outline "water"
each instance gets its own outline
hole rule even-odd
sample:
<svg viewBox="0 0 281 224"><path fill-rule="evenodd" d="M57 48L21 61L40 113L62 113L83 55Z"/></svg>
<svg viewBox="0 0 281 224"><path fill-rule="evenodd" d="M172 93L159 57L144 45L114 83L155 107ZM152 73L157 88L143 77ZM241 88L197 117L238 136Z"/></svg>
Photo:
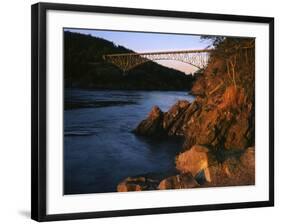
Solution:
<svg viewBox="0 0 281 224"><path fill-rule="evenodd" d="M128 176L133 176L153 172L165 172L174 168L174 158L180 149L182 143L178 140L154 140L134 135L131 131L148 115L153 105L157 105L165 112L176 102L181 99L186 99L192 102L193 98L185 92L165 91L93 91L74 89L67 89L65 92L65 101L71 102L71 110L68 103L65 105L64 118L64 194L96 193L115 192L118 183Z"/></svg>

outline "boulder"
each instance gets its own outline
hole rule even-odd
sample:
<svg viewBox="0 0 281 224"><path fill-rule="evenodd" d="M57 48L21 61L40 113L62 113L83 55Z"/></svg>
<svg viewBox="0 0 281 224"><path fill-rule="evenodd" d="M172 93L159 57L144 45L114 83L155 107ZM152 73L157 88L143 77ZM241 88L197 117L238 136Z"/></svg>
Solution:
<svg viewBox="0 0 281 224"><path fill-rule="evenodd" d="M158 106L154 106L146 119L141 122L133 132L139 135L155 137L172 136L183 136L184 134L183 128L187 117L193 110L188 110L190 105L189 101L184 100L180 100L174 105L165 113L162 112Z"/></svg>
<svg viewBox="0 0 281 224"><path fill-rule="evenodd" d="M142 188L139 184L135 183L131 183L124 181L120 183L119 183L117 187L117 191L120 192L138 191L142 191Z"/></svg>
<svg viewBox="0 0 281 224"><path fill-rule="evenodd" d="M158 187L158 189L162 190L169 189L178 189L193 188L198 187L200 186L194 178L190 172L186 173L180 174L163 179L160 183Z"/></svg>
<svg viewBox="0 0 281 224"><path fill-rule="evenodd" d="M134 131L134 133L145 136L149 136L160 137L164 135L163 122L163 113L158 106L154 106L146 119L141 122Z"/></svg>
<svg viewBox="0 0 281 224"><path fill-rule="evenodd" d="M223 163L218 163L208 167L204 169L204 177L206 181L205 186L232 186L251 185L255 185L255 152L254 147L250 147L245 150L241 153L230 156L223 161Z"/></svg>
<svg viewBox="0 0 281 224"><path fill-rule="evenodd" d="M141 177L129 177L124 180L120 183L118 184L117 189L118 192L138 191L151 190L156 190L159 183L159 180L155 180L150 178L139 176Z"/></svg>
<svg viewBox="0 0 281 224"><path fill-rule="evenodd" d="M214 160L212 155L207 147L202 146L198 145L194 145L192 148L179 154L176 158L176 168L182 173L189 173L189 172L194 176L195 176L202 170L203 170L208 167L212 164Z"/></svg>
<svg viewBox="0 0 281 224"><path fill-rule="evenodd" d="M216 151L210 150L203 146L198 145L194 145L192 148L181 153L176 157L176 166L177 170L181 173L191 173L194 178L200 185L207 186L224 186L247 185L251 185L255 183L255 152L254 147L247 148L246 150L241 151L237 151L233 150L232 152L224 153L221 155Z"/></svg>

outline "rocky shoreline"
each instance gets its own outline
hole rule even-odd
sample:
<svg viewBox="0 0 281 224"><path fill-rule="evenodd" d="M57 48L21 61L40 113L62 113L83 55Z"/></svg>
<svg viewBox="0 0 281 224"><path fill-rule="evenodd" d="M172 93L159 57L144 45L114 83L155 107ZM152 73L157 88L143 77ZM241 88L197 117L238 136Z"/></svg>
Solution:
<svg viewBox="0 0 281 224"><path fill-rule="evenodd" d="M205 111L198 114L200 109L202 111L202 107L196 99L192 104L187 101L178 101L168 112L163 112L156 106L154 106L146 119L141 122L133 132L138 135L156 138L164 138L178 136L184 137L185 141L182 149L175 159L175 166L176 170L172 173L164 174L145 174L127 178L118 184L117 189L118 192L151 190L180 189L202 187L248 185L255 185L255 147L251 146L251 142L244 140L251 130L244 127L249 125L247 124L240 125L240 116L238 116L235 122L222 116L222 111L218 112L217 116L211 116ZM197 125L198 121L206 115L208 122L203 133L200 129L192 129L198 131L191 135L189 132L193 125ZM237 125L243 130L238 130L239 135L229 141L228 139ZM196 136L195 143L189 148L192 143L188 142L191 136ZM223 128L219 131L212 126L219 124ZM234 102L228 104L232 107ZM222 139L224 134L225 136L224 142ZM241 133L244 129L246 133Z"/></svg>
<svg viewBox="0 0 281 224"><path fill-rule="evenodd" d="M192 88L192 94L197 97L192 103L184 100L179 101L166 112L161 111L159 107L154 106L146 119L139 124L134 131L135 134L154 138L165 138L179 136L184 138L184 143L181 152L175 157L175 166L176 170L173 174L153 176L142 175L135 177L129 177L119 183L116 190L120 192L131 191L175 189L205 187L228 186L255 185L255 137L254 84L254 61L249 59L249 55L254 53L254 49L245 52L240 50L241 47L230 55L222 57L215 55L209 63L202 76L197 79ZM229 68L228 62L231 61L235 54L235 67L231 67L232 73ZM245 40L240 46L249 46L250 40Z"/></svg>

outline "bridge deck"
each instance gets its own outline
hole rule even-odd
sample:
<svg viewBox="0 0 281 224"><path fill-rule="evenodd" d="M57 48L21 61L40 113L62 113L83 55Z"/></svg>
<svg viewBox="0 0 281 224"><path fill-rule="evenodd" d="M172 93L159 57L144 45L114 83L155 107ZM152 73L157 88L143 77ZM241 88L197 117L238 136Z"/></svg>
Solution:
<svg viewBox="0 0 281 224"><path fill-rule="evenodd" d="M140 53L133 52L131 53L125 53L111 54L103 55L103 59L113 64L118 67L125 72L138 66L142 64L150 61L169 60L175 60L187 63L199 69L204 69L208 62L210 52L214 49L194 49L192 50L169 51L144 52Z"/></svg>
<svg viewBox="0 0 281 224"><path fill-rule="evenodd" d="M173 51L161 51L151 52L131 53L125 53L111 54L103 55L104 57L119 56L132 56L137 55L141 56L144 55L148 55L171 54L180 54L195 53L199 53L210 52L214 50L212 49L201 49L199 50L189 50Z"/></svg>

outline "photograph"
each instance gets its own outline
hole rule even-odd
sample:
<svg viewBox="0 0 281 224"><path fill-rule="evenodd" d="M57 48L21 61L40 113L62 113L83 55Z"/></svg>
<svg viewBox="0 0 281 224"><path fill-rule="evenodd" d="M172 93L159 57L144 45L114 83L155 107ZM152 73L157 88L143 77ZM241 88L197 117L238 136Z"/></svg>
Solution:
<svg viewBox="0 0 281 224"><path fill-rule="evenodd" d="M170 33L116 30L108 30L73 27L63 27L63 195L103 193L149 191L175 190L201 188L236 187L255 184L255 46L256 42L255 37L202 35L194 33Z"/></svg>
<svg viewBox="0 0 281 224"><path fill-rule="evenodd" d="M281 152L281 106L278 102L281 98L281 79L276 73L281 73L280 42L280 34L281 14L277 3L238 0L234 2L216 0L188 1L115 0L97 1L89 0L39 1L34 0L28 1L5 1L1 6L2 29L1 42L1 115L1 171L1 211L0 224L33 224L37 223L80 224L183 224L188 223L221 224L266 223L270 220L280 220L281 199L276 191L281 184L280 162Z"/></svg>

